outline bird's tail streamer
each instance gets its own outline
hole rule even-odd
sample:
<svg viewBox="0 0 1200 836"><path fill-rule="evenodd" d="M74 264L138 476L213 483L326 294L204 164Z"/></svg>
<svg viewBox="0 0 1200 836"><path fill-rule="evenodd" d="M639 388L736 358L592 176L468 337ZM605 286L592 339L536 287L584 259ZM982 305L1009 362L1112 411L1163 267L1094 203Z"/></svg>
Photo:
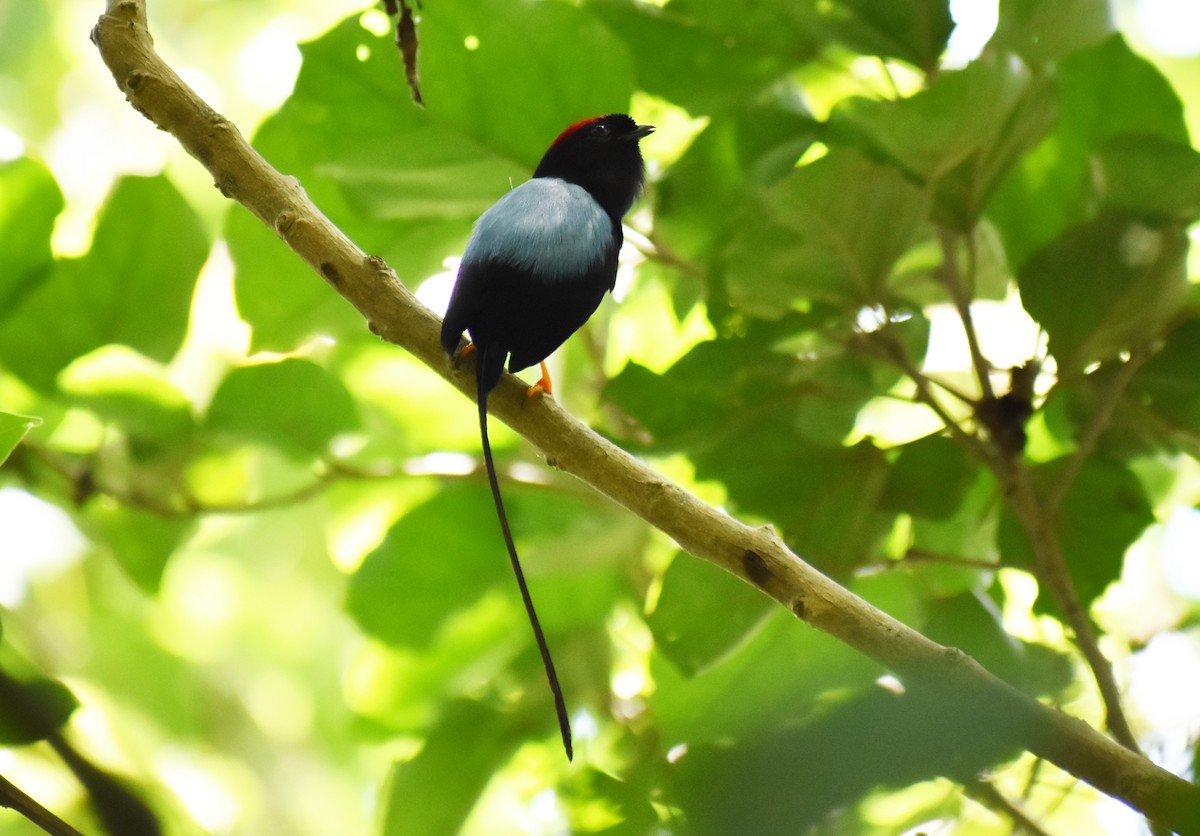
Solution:
<svg viewBox="0 0 1200 836"><path fill-rule="evenodd" d="M495 358L488 356L495 348L481 348L477 357L477 393L481 439L488 478L503 536L527 615L541 655L546 675L553 697L562 740L568 760L573 760L572 735L564 698L553 661L524 576L503 503L488 435L487 400L488 391L484 384L486 368Z"/></svg>

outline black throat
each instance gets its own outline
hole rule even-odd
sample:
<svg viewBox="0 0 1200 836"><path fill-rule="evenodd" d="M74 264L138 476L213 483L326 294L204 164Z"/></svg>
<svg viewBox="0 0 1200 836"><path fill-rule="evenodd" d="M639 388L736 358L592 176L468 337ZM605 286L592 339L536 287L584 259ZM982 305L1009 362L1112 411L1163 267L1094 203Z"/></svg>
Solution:
<svg viewBox="0 0 1200 836"><path fill-rule="evenodd" d="M644 165L636 138L616 136L597 148L597 143L570 137L557 143L547 151L534 173L534 177L555 177L580 186L588 192L614 221L617 226L639 196L644 186Z"/></svg>

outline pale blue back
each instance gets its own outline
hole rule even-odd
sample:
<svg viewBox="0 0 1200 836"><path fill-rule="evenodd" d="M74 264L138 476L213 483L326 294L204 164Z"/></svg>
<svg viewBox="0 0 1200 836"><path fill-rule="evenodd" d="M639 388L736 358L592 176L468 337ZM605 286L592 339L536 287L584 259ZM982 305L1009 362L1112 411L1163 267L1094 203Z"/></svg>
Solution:
<svg viewBox="0 0 1200 836"><path fill-rule="evenodd" d="M504 195L477 220L463 257L464 264L492 260L531 270L547 280L568 279L581 275L611 252L614 236L613 221L584 188L554 177L539 177L526 182Z"/></svg>

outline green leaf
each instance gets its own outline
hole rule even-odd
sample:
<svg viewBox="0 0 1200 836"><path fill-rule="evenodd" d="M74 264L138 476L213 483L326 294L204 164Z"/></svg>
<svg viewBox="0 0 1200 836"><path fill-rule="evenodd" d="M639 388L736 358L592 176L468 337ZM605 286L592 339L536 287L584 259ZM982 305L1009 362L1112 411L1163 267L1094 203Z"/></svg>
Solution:
<svg viewBox="0 0 1200 836"><path fill-rule="evenodd" d="M1200 154L1189 145L1151 134L1118 136L1105 143L1099 150L1094 171L1098 191L1107 210L1138 216L1156 225L1171 223L1188 224L1200 218Z"/></svg>
<svg viewBox="0 0 1200 836"><path fill-rule="evenodd" d="M275 166L300 179L312 201L360 246L380 256L410 281L438 271L444 258L465 242L471 219L501 195L511 181L525 176L518 165L496 159L474 143L433 123L426 112L412 104L392 43L367 32L355 18L348 19L317 40L301 46L304 61L291 98L258 130L253 143ZM374 340L360 314L321 281L315 281L310 269L253 215L236 209L228 214L225 232L236 268L235 289L240 314L253 326L254 347L288 351L317 334L343 339ZM489 164L487 171L479 169L481 158Z"/></svg>
<svg viewBox="0 0 1200 836"><path fill-rule="evenodd" d="M1167 321L1175 315L1186 298L1187 286L1185 263L1189 240L1180 227L1155 229L1125 217L1106 215L1071 229L1029 258L1017 278L1025 309L1048 331L1050 352L1056 357L1060 376L1079 372L1090 362L1106 358L1155 338Z"/></svg>
<svg viewBox="0 0 1200 836"><path fill-rule="evenodd" d="M1032 65L1039 66L1055 62L1074 52L1094 46L1108 38L1114 31L1112 10L1107 0L1060 0L1050 3L1039 0L1000 0L997 28L989 45L1001 52L1013 52Z"/></svg>
<svg viewBox="0 0 1200 836"><path fill-rule="evenodd" d="M783 413L765 420L743 424L740 431L711 448L694 454L697 478L722 480L729 492L730 505L740 513L754 515L777 523L787 542L822 570L838 575L873 559L881 539L891 526L891 519L878 511L878 497L887 475L887 464L881 452L865 441L852 448L822 446L804 442L788 430L789 417Z"/></svg>
<svg viewBox="0 0 1200 836"><path fill-rule="evenodd" d="M1059 72L1062 124L1065 130L1082 140L1090 148L1097 148L1103 141L1122 134L1152 134L1186 144L1189 139L1181 100L1169 81L1153 63L1134 52L1122 36L1114 35L1095 47L1072 54L1062 61Z"/></svg>
<svg viewBox="0 0 1200 836"><path fill-rule="evenodd" d="M1189 142L1181 101L1170 84L1153 64L1134 53L1120 36L1114 36L1100 44L1072 54L1060 63L1056 76L1060 116L1053 132L1021 161L999 187L986 212L999 231L1009 256L1009 265L1016 273L1031 254L1057 238L1064 230L1089 218L1095 204L1092 175L1096 155L1110 139L1124 135L1154 135L1183 145Z"/></svg>
<svg viewBox="0 0 1200 836"><path fill-rule="evenodd" d="M944 436L930 436L904 446L892 466L880 498L880 506L896 511L937 520L948 519L958 510L979 470L977 464L967 457L961 445Z"/></svg>
<svg viewBox="0 0 1200 836"><path fill-rule="evenodd" d="M496 588L518 608L519 600L490 492L484 484L455 482L403 515L392 527L383 542L367 556L349 583L345 607L363 631L393 645L426 647L450 618ZM505 481L502 485L505 506L530 588L546 635L577 629L592 629L606 619L616 600L631 594L623 575L613 571L639 549L644 529L625 515L584 498Z"/></svg>
<svg viewBox="0 0 1200 836"><path fill-rule="evenodd" d="M804 300L820 300L851 309L883 301L885 287L896 262L910 246L929 213L930 196L892 168L876 164L852 151L832 150L828 155L796 170L742 216L728 252L728 288L733 303L763 317L776 317Z"/></svg>
<svg viewBox="0 0 1200 836"><path fill-rule="evenodd" d="M817 632L777 607L749 640L693 676L686 676L658 653L651 656L651 671L656 687L649 701L666 747L685 742L690 746L703 741L750 739L796 722L809 715L821 697L841 689L867 687L881 672L875 663L824 634Z"/></svg>
<svg viewBox="0 0 1200 836"><path fill-rule="evenodd" d="M198 217L166 177L126 178L119 181L100 213L92 248L84 258L59 262L46 279L20 298L15 307L0 314L0 355L14 373L36 388L50 389L58 371L75 358L108 343L122 343L153 359L166 362L179 347L185 334L195 281L209 249Z"/></svg>
<svg viewBox="0 0 1200 836"><path fill-rule="evenodd" d="M1004 629L1002 613L982 591L974 590L947 597L930 598L923 608L922 633L934 641L961 649L995 675L1017 685L1022 683L1023 648L1021 643Z"/></svg>
<svg viewBox="0 0 1200 836"><path fill-rule="evenodd" d="M1085 609L1119 578L1125 552L1155 519L1143 487L1135 475L1125 465L1093 457L1085 463L1064 501L1057 528L1062 551L1072 582ZM1033 566L1034 560L1028 538L1010 513L1002 515L999 539L1002 554L1007 565ZM1065 460L1060 459L1037 467L1036 473L1039 483L1052 486L1062 473ZM1057 604L1043 587L1037 600L1037 611L1059 615Z"/></svg>
<svg viewBox="0 0 1200 836"><path fill-rule="evenodd" d="M458 833L494 774L507 762L524 736L524 728L512 717L476 702L456 702L447 707L439 723L430 733L417 757L409 761L395 763L388 776L381 800L383 815L379 832L384 836L405 836L409 834L452 835Z"/></svg>
<svg viewBox="0 0 1200 836"><path fill-rule="evenodd" d="M975 468L973 482L967 485L952 516L942 519L920 516L913 517L911 538L906 555L908 562L919 567L913 570L926 596L947 597L966 592L974 592L987 582L989 573L980 567L1000 559L996 542L999 514L998 487L992 475ZM981 565L963 565L959 560L974 561Z"/></svg>
<svg viewBox="0 0 1200 836"><path fill-rule="evenodd" d="M928 72L934 71L954 27L948 0L894 0L882 4L873 0L836 0L828 8L829 24L833 33L851 48L864 54L902 59Z"/></svg>
<svg viewBox="0 0 1200 836"><path fill-rule="evenodd" d="M468 138L495 154L532 169L558 132L580 119L626 109L635 86L632 65L624 43L592 16L572 5L559 3L513 3L508 0L464 0L460 2L432 5L421 13L422 94L431 120ZM581 71L580 60L586 55L586 71Z"/></svg>
<svg viewBox="0 0 1200 836"><path fill-rule="evenodd" d="M510 572L490 492L485 485L464 483L448 486L426 502L408 511L393 525L384 541L366 557L347 588L346 609L363 631L393 646L427 646L448 616L478 600L488 590L504 581ZM516 493L507 489L506 499Z"/></svg>
<svg viewBox="0 0 1200 836"><path fill-rule="evenodd" d="M239 367L228 373L214 395L203 425L208 431L269 444L293 456L300 457L323 454L336 435L354 431L358 425L355 405L345 385L320 366L308 360L289 358L281 361Z"/></svg>
<svg viewBox="0 0 1200 836"><path fill-rule="evenodd" d="M631 564L636 565L636 556L645 548L646 528L640 521L615 506L597 502L595 496L559 490L543 490L517 483L503 486L506 509L518 543L519 555L528 579L537 586L535 602L545 633L594 632L609 618L617 601L631 602L640 607L642 597L631 581ZM505 551L496 522L493 542L486 552L491 561L505 564ZM505 596L516 602L515 582L508 571L503 586ZM485 532L493 531L494 510L478 522Z"/></svg>
<svg viewBox="0 0 1200 836"><path fill-rule="evenodd" d="M681 106L696 115L735 110L758 97L754 94L768 89L814 49L819 18L811 0L768 0L749 7L712 0L679 0L662 6L625 0L590 0L585 7L611 29L634 58L639 82L644 89Z"/></svg>
<svg viewBox="0 0 1200 836"><path fill-rule="evenodd" d="M818 136L820 128L814 119L798 112L791 102L754 103L711 122L693 141L686 152L655 185L655 229L681 256L711 264L726 246L730 236L738 227L736 214L729 210L789 175L804 152Z"/></svg>
<svg viewBox="0 0 1200 836"><path fill-rule="evenodd" d="M657 648L685 675L692 676L714 663L749 638L755 629L776 606L768 597L712 564L679 552L663 576L662 590L654 611L647 620ZM711 618L713 612L721 612L721 619Z"/></svg>
<svg viewBox="0 0 1200 836"><path fill-rule="evenodd" d="M792 360L781 353L775 352L759 338L749 336L701 342L660 376L636 364L630 364L606 386L605 397L636 417L641 426L651 434L653 449L670 450L705 445L713 440L713 433L720 431L754 404L780 394L781 384L794 367Z"/></svg>
<svg viewBox="0 0 1200 836"><path fill-rule="evenodd" d="M77 403L90 409L106 421L112 421L135 439L163 446L182 443L192 432L195 422L188 399L168 378L164 367L124 346L108 345L75 360L59 376L59 388Z"/></svg>
<svg viewBox="0 0 1200 836"><path fill-rule="evenodd" d="M21 441L30 429L41 425L42 421L39 417L17 415L0 411L0 465L3 463Z"/></svg>
<svg viewBox="0 0 1200 836"><path fill-rule="evenodd" d="M118 564L139 587L149 594L157 594L161 586L163 574L168 561L196 526L194 520L183 518L164 518L146 511L99 499L88 504L84 510L83 522L89 536L95 542L104 544Z"/></svg>
<svg viewBox="0 0 1200 836"><path fill-rule="evenodd" d="M18 301L41 281L52 264L50 238L56 218L64 206L62 194L52 174L44 165L27 158L0 163L0 241L4 242L0 250L0 320L5 319Z"/></svg>
<svg viewBox="0 0 1200 836"><path fill-rule="evenodd" d="M579 771L573 770L556 789L556 793L565 805L570 833L651 833L661 827L660 819L652 801L660 787L657 777L650 769L627 769L618 777L594 767L585 766Z"/></svg>
<svg viewBox="0 0 1200 836"><path fill-rule="evenodd" d="M756 736L704 744L691 743L671 771L672 800L680 806L695 834L762 833L803 833L820 824L829 813L863 798L876 786L901 787L944 775L965 782L989 766L998 764L1021 752L1022 731L1008 717L981 724L973 708L950 694L935 694L913 688L899 696L875 687L843 698L789 726L767 730ZM850 826L849 833L870 829Z"/></svg>
<svg viewBox="0 0 1200 836"><path fill-rule="evenodd" d="M471 220L529 172L440 124L411 102L402 72L397 72L395 46L365 31L355 18L344 21L321 38L302 47L304 61L292 97L259 129L254 144L274 165L300 178L312 200L361 247L387 260L410 284L439 270L445 257L464 245ZM319 334L346 340L374 340L360 314L322 282L315 281L308 267L251 214L234 210L228 217L226 233L236 268L235 288L240 314L252 324L255 347L286 351Z"/></svg>
<svg viewBox="0 0 1200 836"><path fill-rule="evenodd" d="M606 388L606 397L633 416L650 435L649 449L664 451L703 448L719 442L743 423L774 412L790 415L789 432L809 441L838 446L853 428L861 407L898 378L891 370L848 353L827 335L849 328L838 312L818 305L806 313L790 313L774 321L742 320L737 335L701 342L660 376L636 364L629 364ZM917 334L912 350L924 352L924 318L916 316L897 326L900 339Z"/></svg>
<svg viewBox="0 0 1200 836"><path fill-rule="evenodd" d="M1196 374L1200 366L1200 320L1189 318L1171 332L1161 350L1148 360L1134 378L1130 388L1133 398L1180 427L1193 428L1200 427L1200 375Z"/></svg>
<svg viewBox="0 0 1200 836"><path fill-rule="evenodd" d="M807 314L791 314L775 322L743 321L744 335L700 343L665 373L657 376L638 366L630 366L609 385L605 395L631 414L648 433L652 451L688 451L699 478L720 480L728 488L731 507L775 522L793 546L829 571L842 571L871 557L880 535L891 523L878 513L876 501L888 469L883 455L868 443L848 449L842 445L864 404L895 381L895 370L851 354L814 331L832 320L829 309L815 308ZM914 330L921 330L922 317L913 317Z"/></svg>
<svg viewBox="0 0 1200 836"><path fill-rule="evenodd" d="M1060 694L1072 685L1072 660L1070 654L1044 645L1019 640L1005 631L1002 612L986 591L975 589L950 596L928 598L923 603L922 633L937 642L961 649L995 675L1032 695L1042 696Z"/></svg>
<svg viewBox="0 0 1200 836"><path fill-rule="evenodd" d="M59 730L78 706L78 702L70 690L60 683L51 679L39 678L28 681L19 681L0 671L0 745L25 745L44 739Z"/></svg>
<svg viewBox="0 0 1200 836"><path fill-rule="evenodd" d="M832 114L832 138L845 138L865 146L867 152L880 155L914 177L935 186L939 213L956 228L968 230L977 220L996 185L1015 162L1050 130L1057 112L1053 86L1045 77L1033 75L1025 66L1001 57L978 60L963 70L940 73L932 86L910 97L894 101L856 98L844 101Z"/></svg>

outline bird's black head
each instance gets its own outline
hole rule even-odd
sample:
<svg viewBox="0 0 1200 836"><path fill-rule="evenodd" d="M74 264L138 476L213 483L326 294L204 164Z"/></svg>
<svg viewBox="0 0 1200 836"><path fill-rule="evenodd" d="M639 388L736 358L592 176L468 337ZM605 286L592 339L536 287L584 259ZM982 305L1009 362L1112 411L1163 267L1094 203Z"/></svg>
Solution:
<svg viewBox="0 0 1200 836"><path fill-rule="evenodd" d="M567 128L548 149L534 173L534 177L556 177L585 188L615 221L619 222L641 192L644 182L644 167L638 144L639 140L654 131L654 126L638 125L629 115L611 114L581 121Z"/></svg>

